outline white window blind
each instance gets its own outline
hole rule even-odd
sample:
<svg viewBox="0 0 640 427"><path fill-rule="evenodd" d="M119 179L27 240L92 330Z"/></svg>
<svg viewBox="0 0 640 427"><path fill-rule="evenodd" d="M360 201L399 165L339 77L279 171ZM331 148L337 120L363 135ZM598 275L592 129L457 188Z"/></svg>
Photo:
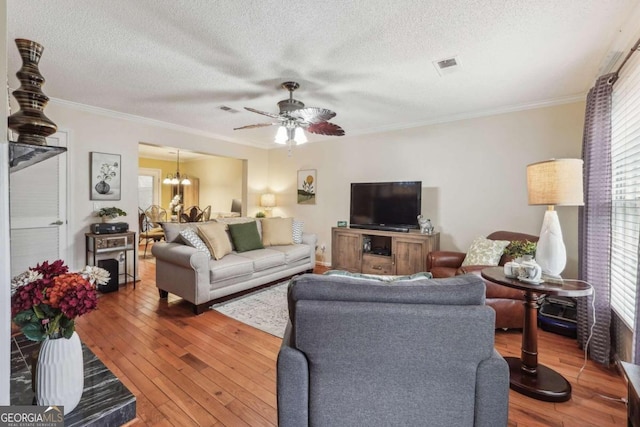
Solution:
<svg viewBox="0 0 640 427"><path fill-rule="evenodd" d="M635 53L623 68L613 89L612 100L612 244L611 257L611 304L613 309L628 326L633 330L635 316L640 314L635 312L635 301L637 292L638 244L640 229L640 53Z"/></svg>

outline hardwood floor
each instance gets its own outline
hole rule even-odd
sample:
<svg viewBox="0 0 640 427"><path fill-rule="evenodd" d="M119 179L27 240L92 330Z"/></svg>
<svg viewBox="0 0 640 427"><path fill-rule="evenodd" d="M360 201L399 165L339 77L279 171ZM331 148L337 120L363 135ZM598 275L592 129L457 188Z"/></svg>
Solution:
<svg viewBox="0 0 640 427"><path fill-rule="evenodd" d="M81 338L137 397L137 419L132 426L273 426L277 424L276 399L276 372L275 363L281 340L213 311L194 317L189 306L176 297L170 295L168 300L160 300L155 285L155 264L144 260L140 264L141 281L135 290L130 283L116 292L101 295L97 310L77 320L77 329ZM626 386L622 377L589 361L578 382L576 378L583 362L583 355L574 340L540 330L539 339L539 361L563 374L573 385L573 399L564 403L541 402L510 391L509 426L626 426L626 407L622 402L605 399L602 395L617 399L626 396ZM496 347L503 356L518 356L520 352L520 331L497 331Z"/></svg>

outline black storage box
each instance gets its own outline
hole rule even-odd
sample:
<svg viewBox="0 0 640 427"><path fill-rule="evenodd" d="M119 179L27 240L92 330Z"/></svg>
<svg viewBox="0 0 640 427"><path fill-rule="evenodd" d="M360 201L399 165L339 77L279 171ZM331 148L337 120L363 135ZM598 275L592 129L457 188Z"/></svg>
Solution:
<svg viewBox="0 0 640 427"><path fill-rule="evenodd" d="M543 330L556 333L573 338L577 337L577 316L576 303L573 298L552 296L546 296L543 300L538 313L538 324Z"/></svg>
<svg viewBox="0 0 640 427"><path fill-rule="evenodd" d="M110 278L108 283L104 285L98 285L97 288L100 292L105 293L117 291L119 290L119 261L115 259L105 259L98 261L98 267L105 269L110 275Z"/></svg>

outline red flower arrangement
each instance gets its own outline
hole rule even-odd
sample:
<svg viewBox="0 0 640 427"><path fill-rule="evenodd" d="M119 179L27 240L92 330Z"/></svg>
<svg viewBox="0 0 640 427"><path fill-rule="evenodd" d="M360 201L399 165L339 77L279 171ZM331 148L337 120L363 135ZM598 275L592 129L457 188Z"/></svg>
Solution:
<svg viewBox="0 0 640 427"><path fill-rule="evenodd" d="M46 261L12 279L12 291L11 304L13 321L19 326L27 338L34 341L41 341L47 338L70 338L75 329L74 319L93 310L97 307L97 293L94 284L106 284L109 278L108 272L101 268L88 266L82 271L78 273L69 273L68 268L61 259L50 264Z"/></svg>

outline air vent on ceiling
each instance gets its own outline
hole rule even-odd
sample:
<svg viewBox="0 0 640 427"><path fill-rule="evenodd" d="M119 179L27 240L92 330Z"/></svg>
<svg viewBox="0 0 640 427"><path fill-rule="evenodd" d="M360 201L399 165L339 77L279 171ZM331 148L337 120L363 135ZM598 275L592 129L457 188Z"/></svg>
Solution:
<svg viewBox="0 0 640 427"><path fill-rule="evenodd" d="M434 61L433 60L433 64L440 76L442 76L453 73L459 69L461 64L457 55L452 57L446 58Z"/></svg>
<svg viewBox="0 0 640 427"><path fill-rule="evenodd" d="M222 106L219 107L220 110L231 113L238 113L239 111L227 106L222 105Z"/></svg>

